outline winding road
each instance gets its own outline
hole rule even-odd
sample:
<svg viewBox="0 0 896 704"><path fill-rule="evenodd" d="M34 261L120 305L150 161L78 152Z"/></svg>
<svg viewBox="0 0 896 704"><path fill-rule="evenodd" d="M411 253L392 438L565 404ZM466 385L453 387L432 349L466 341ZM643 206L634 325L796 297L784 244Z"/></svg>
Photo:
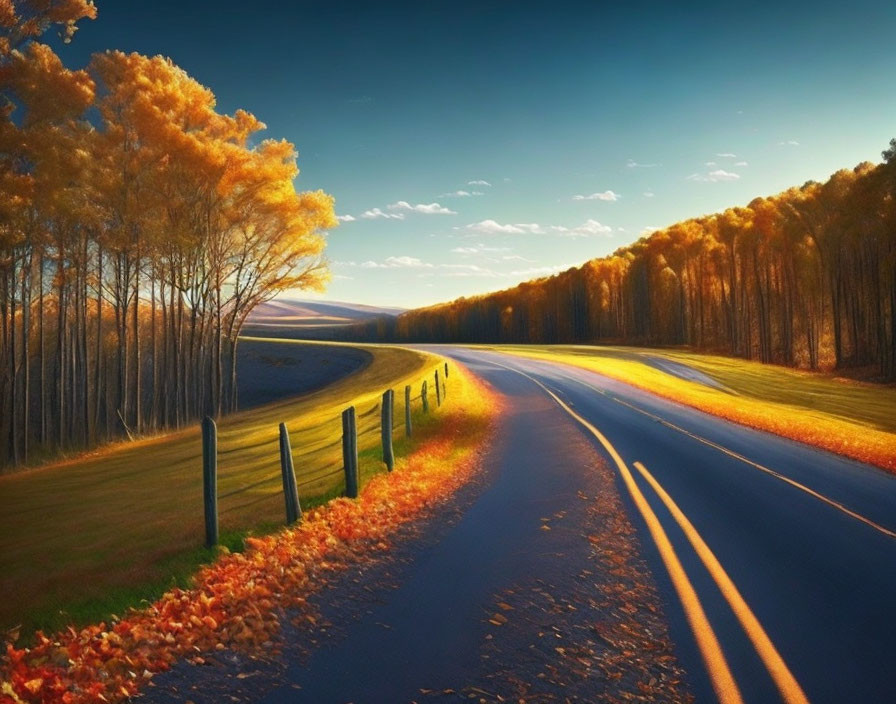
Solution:
<svg viewBox="0 0 896 704"><path fill-rule="evenodd" d="M492 382L503 373L521 374L554 399L614 463L623 496L638 528L651 537L642 541L662 593L678 654L692 678L697 701L796 702L896 702L896 491L896 477L879 470L778 437L739 426L598 375L569 366L463 349L440 349ZM669 577L669 558L678 562L683 573L677 583ZM708 636L720 645L721 654L701 651ZM690 609L683 606L680 589L693 589Z"/></svg>
<svg viewBox="0 0 896 704"><path fill-rule="evenodd" d="M579 368L489 351L441 346L433 349L466 365L508 400L494 446L485 454L482 484L449 522L438 516L425 544L409 544L396 572L348 574L345 586L320 595L329 635L308 645L299 631L287 634L283 670L257 690L245 679L245 697L234 701L401 704L443 694L453 701L684 701L736 703L896 703L896 476L778 437L739 426ZM214 685L232 694L239 683L216 672L203 683L187 669L170 680L195 701L215 701ZM345 604L355 604L356 615L334 625ZM561 660L574 669L555 668Z"/></svg>

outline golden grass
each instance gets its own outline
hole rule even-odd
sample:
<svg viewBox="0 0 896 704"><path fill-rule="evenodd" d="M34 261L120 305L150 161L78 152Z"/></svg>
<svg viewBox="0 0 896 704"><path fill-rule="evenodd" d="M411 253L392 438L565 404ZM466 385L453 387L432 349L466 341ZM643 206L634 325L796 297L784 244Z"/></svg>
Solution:
<svg viewBox="0 0 896 704"><path fill-rule="evenodd" d="M52 628L70 620L86 622L145 598L154 598L177 577L180 581L213 554L201 548L204 537L201 470L201 440L198 424L183 431L130 443L118 443L86 456L18 474L0 477L0 610L0 627L24 623L26 630L37 627ZM411 384L417 397L423 377L430 379L439 358L425 353L392 347L368 346L375 359L366 368L323 389L292 400L281 401L226 417L219 424L219 507L222 542L238 548L247 529L268 531L285 520L278 452L278 422L285 421L290 431L300 496L306 506L339 494L344 486L341 457L341 411L349 405L357 406L360 450L370 456L379 441L377 404L384 389L396 389L395 420L404 422L404 384ZM368 475L373 471L368 464L361 467ZM419 399L412 404L419 415Z"/></svg>
<svg viewBox="0 0 896 704"><path fill-rule="evenodd" d="M585 368L737 423L792 439L896 472L896 388L844 380L831 375L807 372L733 358L670 350L580 346L499 346L492 349L528 357L566 363ZM709 376L727 388L729 392L680 378L651 366L649 362L658 357L687 365Z"/></svg>

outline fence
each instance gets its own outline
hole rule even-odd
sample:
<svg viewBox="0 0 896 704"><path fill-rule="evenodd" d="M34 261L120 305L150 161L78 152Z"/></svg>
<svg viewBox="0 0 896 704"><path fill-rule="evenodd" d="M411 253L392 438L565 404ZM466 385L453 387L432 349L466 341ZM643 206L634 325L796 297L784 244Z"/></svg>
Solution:
<svg viewBox="0 0 896 704"><path fill-rule="evenodd" d="M300 495L317 495L323 487L331 486L338 476L344 478L343 495L356 499L362 487L358 461L359 445L366 450L375 445L369 441L378 434L384 463L388 471L393 471L395 462L393 440L395 433L402 431L407 438L413 434L413 405L419 401L422 413L430 413L430 395L434 389L437 409L446 399L449 366L446 361L419 383L419 393L414 395L414 385L405 385L399 415L395 415L395 394L392 388L385 390L378 401L361 412L353 404L342 412L342 431L335 441L327 434L332 424L324 423L310 429L300 456L294 456L286 423L279 423L279 448L280 470L253 482L219 493L217 463L219 453L217 426L212 418L206 417L202 423L203 495L206 545L210 547L218 544L219 528L218 499L239 496L259 487L277 481L282 485L286 525L299 521L302 514ZM302 460L311 456L324 457L323 463L307 472L302 471L306 464ZM328 461L328 457L337 453L341 446L341 457ZM238 508L245 508L258 499L252 499ZM296 475L296 466L300 467L300 477ZM221 453L228 452L225 446Z"/></svg>

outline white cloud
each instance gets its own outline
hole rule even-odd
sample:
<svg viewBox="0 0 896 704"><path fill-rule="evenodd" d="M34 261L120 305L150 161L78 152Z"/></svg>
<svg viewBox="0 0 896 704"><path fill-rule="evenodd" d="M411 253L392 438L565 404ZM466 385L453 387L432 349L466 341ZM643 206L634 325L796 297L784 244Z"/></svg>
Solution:
<svg viewBox="0 0 896 704"><path fill-rule="evenodd" d="M640 233L643 237L643 235L651 233L658 230L660 228L653 226L645 226L640 232Z"/></svg>
<svg viewBox="0 0 896 704"><path fill-rule="evenodd" d="M716 166L718 164L714 161L707 161L709 162L705 162L704 165L710 167Z"/></svg>
<svg viewBox="0 0 896 704"><path fill-rule="evenodd" d="M627 168L654 168L662 165L661 164L655 163L640 163L633 160L629 159L626 164Z"/></svg>
<svg viewBox="0 0 896 704"><path fill-rule="evenodd" d="M478 244L474 246L462 246L454 248L450 251L453 253L467 255L506 252L511 250L507 247L493 247L482 244Z"/></svg>
<svg viewBox="0 0 896 704"><path fill-rule="evenodd" d="M356 220L356 218L349 214L347 215L338 215L337 214L336 219L343 222L352 222Z"/></svg>
<svg viewBox="0 0 896 704"><path fill-rule="evenodd" d="M501 224L492 219L487 219L477 223L473 223L466 226L466 229L472 232L486 235L509 234L542 234L543 231L539 225L534 223L506 224Z"/></svg>
<svg viewBox="0 0 896 704"><path fill-rule="evenodd" d="M439 197L441 198L454 197L473 197L485 195L480 191L474 191L458 190L453 192L440 194Z"/></svg>
<svg viewBox="0 0 896 704"><path fill-rule="evenodd" d="M446 263L434 264L415 257L406 256L391 256L379 261L369 260L358 263L354 261L342 261L333 263L345 267L354 267L370 270L395 270L399 269L412 270L419 278L432 278L436 277L449 278L469 277L488 278L520 278L542 276L552 274L569 269L573 265L543 266L533 266L507 271L490 268L477 263ZM508 254L490 261L518 262L524 264L537 264L535 260L516 255ZM458 248L451 251L466 250L474 250L478 252L500 251L509 249L480 245L470 248ZM352 276L337 274L333 279L352 280ZM464 255L471 252L463 251Z"/></svg>
<svg viewBox="0 0 896 704"><path fill-rule="evenodd" d="M422 261L418 258L407 256L397 256L399 257L390 256L385 260L387 265L395 267L420 267L431 268L433 265Z"/></svg>
<svg viewBox="0 0 896 704"><path fill-rule="evenodd" d="M734 181L739 179L740 175L736 173L726 171L722 169L718 169L707 173L693 173L685 179L688 180L702 182L717 182Z"/></svg>
<svg viewBox="0 0 896 704"><path fill-rule="evenodd" d="M425 262L416 257L404 256L390 256L381 262L370 260L363 262L357 266L367 269L415 268L422 268L429 269L435 267L431 263ZM349 263L345 263L345 265L356 265L353 262Z"/></svg>
<svg viewBox="0 0 896 704"><path fill-rule="evenodd" d="M735 166L739 166L743 167L748 166L748 162L746 161L739 161L734 163Z"/></svg>
<svg viewBox="0 0 896 704"><path fill-rule="evenodd" d="M586 237L612 234L612 228L592 219L588 219L582 225L572 228L568 228L561 226L551 226L550 230L564 236L577 237Z"/></svg>
<svg viewBox="0 0 896 704"><path fill-rule="evenodd" d="M466 277L499 278L499 277L520 278L543 276L552 274L569 269L572 265L546 266L530 267L503 272L473 264L445 264L438 267L439 273L422 273L418 276Z"/></svg>
<svg viewBox="0 0 896 704"><path fill-rule="evenodd" d="M344 266L354 266L364 269L376 269L380 270L397 269L404 269L417 270L417 276L422 277L444 276L451 277L466 277L470 276L495 277L506 275L476 264L435 264L424 261L416 257L406 256L391 256L381 261L368 260L358 264L354 262L340 262Z"/></svg>
<svg viewBox="0 0 896 704"><path fill-rule="evenodd" d="M386 206L390 210L395 210L420 213L430 215L435 214L456 215L456 212L442 206L436 202L428 204L418 204L412 205L406 201L399 201Z"/></svg>
<svg viewBox="0 0 896 704"><path fill-rule="evenodd" d="M799 142L795 140L785 140L787 141L782 141L777 144L780 146L800 146Z"/></svg>
<svg viewBox="0 0 896 704"><path fill-rule="evenodd" d="M472 180L467 182L468 185L479 186L491 186L491 183L488 182L484 180L478 179L480 180Z"/></svg>
<svg viewBox="0 0 896 704"><path fill-rule="evenodd" d="M651 198L655 197L655 194L651 191L645 191L642 195L646 198Z"/></svg>
<svg viewBox="0 0 896 704"><path fill-rule="evenodd" d="M568 270L570 268L575 265L556 265L554 266L549 266L533 267L511 271L510 276L518 277L533 276L544 276Z"/></svg>
<svg viewBox="0 0 896 704"><path fill-rule="evenodd" d="M574 227L570 227L554 225L544 226L537 223L525 223L501 224L491 218L480 222L467 225L466 229L471 232L485 235L520 234L553 235L571 237L586 237L611 234L612 228L592 219L588 219L581 225Z"/></svg>
<svg viewBox="0 0 896 704"><path fill-rule="evenodd" d="M736 158L736 154L728 152L724 152L726 153L717 153L716 156L722 158Z"/></svg>
<svg viewBox="0 0 896 704"><path fill-rule="evenodd" d="M373 208L362 213L360 217L366 219L377 219L381 218L388 219L394 219L403 220L405 216L403 213L387 213L378 208Z"/></svg>
<svg viewBox="0 0 896 704"><path fill-rule="evenodd" d="M472 276L491 277L496 277L501 275L496 271L473 264L444 264L440 266L444 276L457 277L468 277Z"/></svg>
<svg viewBox="0 0 896 704"><path fill-rule="evenodd" d="M611 190L605 190L607 191L593 193L589 195L574 195L572 199L576 201L591 200L598 200L612 202L617 201L620 197L620 195Z"/></svg>

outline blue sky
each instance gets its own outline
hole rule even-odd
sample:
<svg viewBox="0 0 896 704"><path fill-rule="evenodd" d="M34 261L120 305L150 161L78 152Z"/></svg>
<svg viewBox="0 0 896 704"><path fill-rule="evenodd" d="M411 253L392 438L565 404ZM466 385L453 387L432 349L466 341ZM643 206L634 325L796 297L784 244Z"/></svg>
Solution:
<svg viewBox="0 0 896 704"><path fill-rule="evenodd" d="M299 149L299 189L323 189L336 197L337 213L347 219L329 235L328 255L334 276L324 299L413 307L505 287L612 252L652 228L738 204L867 160L875 161L896 131L896 93L892 84L896 60L896 2L666 3L528 2L274 2L97 0L99 19L83 23L72 44L59 50L69 65L83 65L91 52L109 48L167 55L217 94L221 110L249 109L268 125L267 136L290 139Z"/></svg>

